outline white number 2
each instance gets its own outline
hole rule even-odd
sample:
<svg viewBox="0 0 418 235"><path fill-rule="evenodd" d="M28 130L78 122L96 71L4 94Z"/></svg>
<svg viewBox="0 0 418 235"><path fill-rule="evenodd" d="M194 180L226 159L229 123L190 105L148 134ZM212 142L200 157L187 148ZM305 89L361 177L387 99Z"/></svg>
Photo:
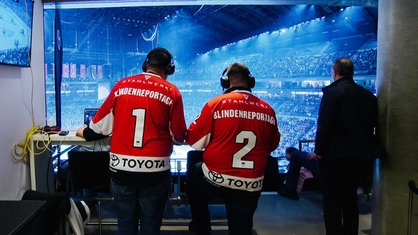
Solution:
<svg viewBox="0 0 418 235"><path fill-rule="evenodd" d="M246 160L242 160L242 158L246 156L255 146L256 142L256 135L251 131L241 131L236 137L235 142L241 144L245 142L246 139L248 143L244 146L238 151L233 155L233 160L232 167L235 168L253 169L254 165L253 161Z"/></svg>
<svg viewBox="0 0 418 235"><path fill-rule="evenodd" d="M132 111L132 115L136 117L134 133L133 147L139 147L139 148L143 146L144 127L145 121L145 114L146 110L144 109L135 109Z"/></svg>

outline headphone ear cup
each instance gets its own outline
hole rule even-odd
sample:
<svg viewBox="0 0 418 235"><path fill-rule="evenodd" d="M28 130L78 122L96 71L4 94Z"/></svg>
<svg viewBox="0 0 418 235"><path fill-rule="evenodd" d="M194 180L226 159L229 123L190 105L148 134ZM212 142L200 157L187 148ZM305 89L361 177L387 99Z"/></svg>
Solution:
<svg viewBox="0 0 418 235"><path fill-rule="evenodd" d="M220 81L222 88L227 89L230 87L229 77L227 76L227 72L228 68L226 68L223 72L221 77L220 80Z"/></svg>
<svg viewBox="0 0 418 235"><path fill-rule="evenodd" d="M225 75L221 76L220 82L222 87L222 88L227 89L230 87L230 84L228 76L224 76Z"/></svg>
<svg viewBox="0 0 418 235"><path fill-rule="evenodd" d="M175 70L175 66L174 64L170 62L166 67L165 70L166 75L170 75L174 74Z"/></svg>
<svg viewBox="0 0 418 235"><path fill-rule="evenodd" d="M147 58L146 61L145 59L142 65L142 71L145 72L147 71L147 64L146 66L147 62Z"/></svg>
<svg viewBox="0 0 418 235"><path fill-rule="evenodd" d="M255 78L250 74L248 77L248 85L250 89L254 88L255 86Z"/></svg>

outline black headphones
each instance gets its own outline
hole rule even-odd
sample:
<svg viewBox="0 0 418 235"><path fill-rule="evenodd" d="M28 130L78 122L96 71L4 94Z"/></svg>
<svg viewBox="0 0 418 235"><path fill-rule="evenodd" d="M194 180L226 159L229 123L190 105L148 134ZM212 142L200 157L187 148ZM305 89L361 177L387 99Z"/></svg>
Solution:
<svg viewBox="0 0 418 235"><path fill-rule="evenodd" d="M229 78L227 74L230 67L227 67L223 72L220 80L222 88L226 89L230 88L230 83ZM254 88L255 84L255 79L251 74L249 70L248 69L240 72L245 76L246 76L247 80L248 87L251 89Z"/></svg>
<svg viewBox="0 0 418 235"><path fill-rule="evenodd" d="M173 62L173 58L171 54L167 49L163 48L153 48L148 54L142 65L142 68L143 72L147 72L147 66L148 64L158 66L164 66L164 73L167 75L172 75L175 71L175 66Z"/></svg>

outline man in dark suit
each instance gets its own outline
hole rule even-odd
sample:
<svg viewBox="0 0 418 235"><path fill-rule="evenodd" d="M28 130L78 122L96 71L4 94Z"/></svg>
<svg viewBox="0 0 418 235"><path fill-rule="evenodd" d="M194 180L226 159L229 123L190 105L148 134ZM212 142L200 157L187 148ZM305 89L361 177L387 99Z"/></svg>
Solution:
<svg viewBox="0 0 418 235"><path fill-rule="evenodd" d="M340 58L335 61L332 68L332 76L334 81L328 86L323 89L323 96L320 104L314 154L310 154L311 158L319 159L321 184L322 184L324 221L327 235L358 235L359 211L357 201L357 189L366 176L371 174L371 161L376 155L376 145L375 128L377 124L377 98L373 93L355 83L353 78L354 70L353 62L346 58Z"/></svg>

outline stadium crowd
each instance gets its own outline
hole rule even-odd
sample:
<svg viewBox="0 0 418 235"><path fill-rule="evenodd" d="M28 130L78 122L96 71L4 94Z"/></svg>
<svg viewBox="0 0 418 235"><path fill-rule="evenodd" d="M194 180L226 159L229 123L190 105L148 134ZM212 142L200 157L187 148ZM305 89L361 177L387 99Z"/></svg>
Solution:
<svg viewBox="0 0 418 235"><path fill-rule="evenodd" d="M352 59L356 67L355 77L362 77L361 84L374 92L374 81L376 73L376 62L377 52L375 43L365 40L362 44L344 51L336 51L342 46L312 44L306 45L302 51L299 47L283 49L269 54L236 54L232 57L209 61L205 63L194 61L176 61L176 71L170 80L181 90L183 97L187 125L196 118L204 104L213 97L223 92L219 82L223 70L229 63L237 61L247 64L256 80L255 94L270 103L275 110L278 117L279 127L282 133L282 141L273 156L284 156L285 148L289 146L298 146L300 140L315 139L317 113L322 94L321 89L331 81L330 70L331 64L336 58L347 56ZM98 99L97 87L103 84L113 85L117 80L106 74L100 78L89 73L93 77L80 78L77 74L76 78L63 77L62 91L63 95L62 102L62 122L65 126L70 128L78 126L82 121L83 112L84 108L99 107L102 101ZM47 88L47 99L48 117L54 117L54 92L49 90L53 89L53 75L49 73L46 78ZM140 71L136 62L135 69L129 71ZM65 96L72 97L67 102ZM114 68L113 73L119 73Z"/></svg>

